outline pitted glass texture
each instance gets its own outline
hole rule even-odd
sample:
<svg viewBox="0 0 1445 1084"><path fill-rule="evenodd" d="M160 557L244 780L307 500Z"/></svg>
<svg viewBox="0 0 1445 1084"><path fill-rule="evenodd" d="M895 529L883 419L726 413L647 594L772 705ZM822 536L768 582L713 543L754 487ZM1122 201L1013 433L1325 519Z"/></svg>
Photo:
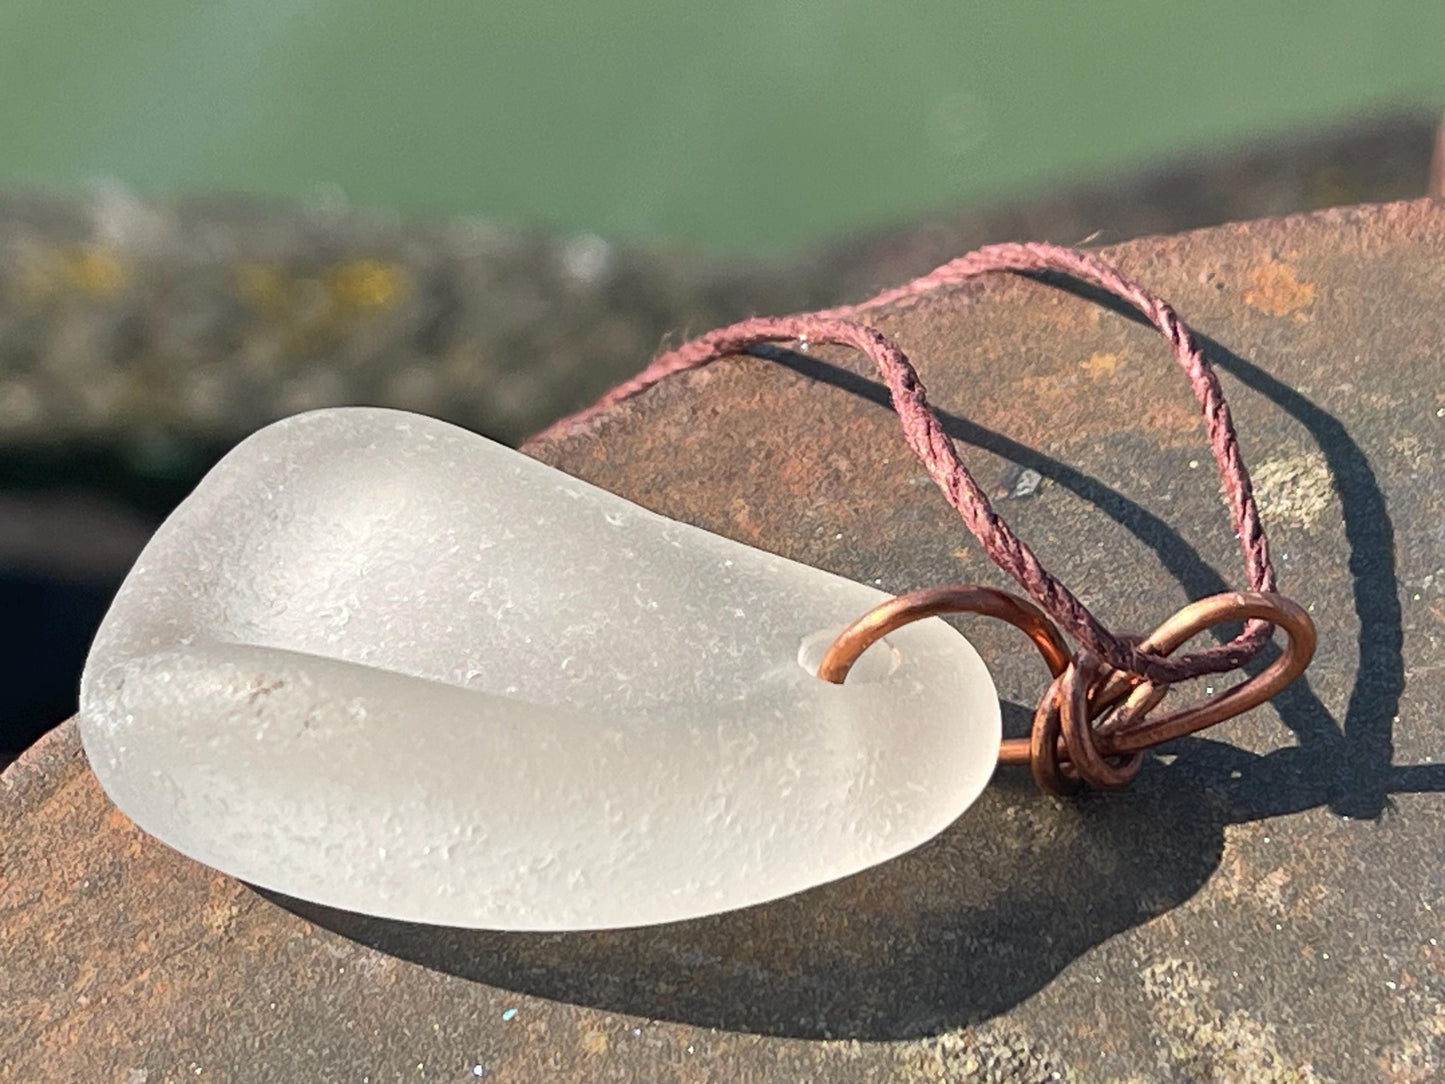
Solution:
<svg viewBox="0 0 1445 1084"><path fill-rule="evenodd" d="M297 416L259 431L227 456L158 531L121 589L97 636L82 680L81 729L88 757L108 794L140 826L187 855L259 886L344 909L433 924L524 930L603 928L677 920L761 902L853 873L917 846L950 824L979 794L993 770L1001 735L996 691L978 655L956 631L937 618L909 626L871 648L842 687L823 683L805 668L833 632L886 597L874 589L668 519L455 426L397 411L350 407Z"/></svg>

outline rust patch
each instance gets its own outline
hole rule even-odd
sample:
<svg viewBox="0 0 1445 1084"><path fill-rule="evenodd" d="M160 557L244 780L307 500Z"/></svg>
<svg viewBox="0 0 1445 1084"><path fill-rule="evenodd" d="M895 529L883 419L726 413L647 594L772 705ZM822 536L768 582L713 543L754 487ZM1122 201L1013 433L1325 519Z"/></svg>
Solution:
<svg viewBox="0 0 1445 1084"><path fill-rule="evenodd" d="M112 807L106 817L106 825L113 830L121 832L128 832L137 831L134 825L126 815L117 808Z"/></svg>
<svg viewBox="0 0 1445 1084"><path fill-rule="evenodd" d="M762 536L762 529L753 517L752 512L746 500L740 497L733 499L729 506L733 522L754 541Z"/></svg>
<svg viewBox="0 0 1445 1084"><path fill-rule="evenodd" d="M1091 379L1097 379L1115 373L1120 367L1121 363L1117 353L1096 352L1080 364L1083 370Z"/></svg>
<svg viewBox="0 0 1445 1084"><path fill-rule="evenodd" d="M1256 268L1249 276L1251 285L1243 294L1246 304L1269 315L1278 317L1301 312L1313 303L1315 292L1314 284L1299 279L1295 265L1279 261L1272 261Z"/></svg>
<svg viewBox="0 0 1445 1084"><path fill-rule="evenodd" d="M1202 420L1197 408L1186 402L1171 399L1153 403L1143 413L1144 424L1154 435L1161 447L1179 447L1195 445L1202 439L1203 429Z"/></svg>
<svg viewBox="0 0 1445 1084"><path fill-rule="evenodd" d="M1145 430L1163 447L1194 446L1202 439L1202 421L1193 401L1159 382L1159 374L1152 374L1148 386L1093 388L1095 380L1102 384L1115 369L1122 369L1128 364L1124 357L1110 353L1096 353L1079 366L1087 375L1088 384L1073 375L1023 375L1005 387L1009 397L991 396L982 401L986 410L1003 431L1017 439L1040 444L1063 433L1078 442Z"/></svg>

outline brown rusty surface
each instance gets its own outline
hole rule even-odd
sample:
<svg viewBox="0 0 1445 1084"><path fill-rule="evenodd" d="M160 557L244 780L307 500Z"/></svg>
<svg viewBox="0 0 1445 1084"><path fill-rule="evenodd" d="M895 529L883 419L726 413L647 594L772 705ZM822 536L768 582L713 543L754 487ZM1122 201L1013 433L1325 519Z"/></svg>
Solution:
<svg viewBox="0 0 1445 1084"><path fill-rule="evenodd" d="M976 807L930 845L873 871L767 906L662 928L591 935L527 936L449 931L378 921L264 897L150 842L104 801L67 726L9 768L0 787L1 1075L4 1079L169 1080L717 1080L1432 1081L1445 1068L1445 693L1445 207L1423 201L1242 225L1121 245L1108 255L1171 301L1214 345L1271 529L1284 589L1313 609L1321 649L1309 676L1263 709L1165 749L1127 793L1062 802L1037 796L1019 772L1003 773ZM1043 476L1035 495L999 506L1107 622L1145 630L1186 601L1238 582L1237 554L1185 385L1152 332L1082 297L1039 283L1007 279L876 316L910 353L980 476L1012 490L1024 469ZM854 356L732 360L665 384L587 428L530 448L532 453L659 511L895 591L960 578L1002 585L906 450L879 390ZM1032 704L1045 674L1033 648L1014 630L968 624L1010 702Z"/></svg>

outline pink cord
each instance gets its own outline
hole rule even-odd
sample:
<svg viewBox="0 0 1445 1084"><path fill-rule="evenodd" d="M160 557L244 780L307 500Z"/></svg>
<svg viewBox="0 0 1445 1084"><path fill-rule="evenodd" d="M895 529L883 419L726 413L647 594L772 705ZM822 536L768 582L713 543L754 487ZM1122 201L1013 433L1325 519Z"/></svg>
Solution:
<svg viewBox="0 0 1445 1084"><path fill-rule="evenodd" d="M574 426L672 376L763 344L803 341L851 346L871 357L888 386L908 444L988 555L1078 642L1115 668L1163 684L1239 668L1257 653L1273 630L1263 622L1252 622L1231 642L1177 658L1141 650L1130 639L1113 634L1055 577L997 513L959 457L905 353L885 335L853 318L869 309L902 302L993 272L1061 272L1100 288L1133 306L1163 335L1196 394L1239 537L1250 589L1270 593L1277 587L1268 546L1227 403L1217 377L1190 330L1167 303L1090 253L1046 243L1006 243L981 248L859 305L793 316L752 318L702 336L659 356L635 377L610 390L592 406L548 427L548 435Z"/></svg>

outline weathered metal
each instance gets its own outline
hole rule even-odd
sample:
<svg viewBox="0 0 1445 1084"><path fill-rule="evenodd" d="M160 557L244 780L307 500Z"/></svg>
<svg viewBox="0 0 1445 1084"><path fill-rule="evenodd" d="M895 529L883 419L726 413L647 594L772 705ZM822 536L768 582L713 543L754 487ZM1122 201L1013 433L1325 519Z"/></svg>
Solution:
<svg viewBox="0 0 1445 1084"><path fill-rule="evenodd" d="M715 918L638 931L538 936L433 929L343 914L254 892L154 844L104 801L67 726L8 768L0 785L1 1075L8 1079L461 1080L869 1080L1428 1081L1445 1073L1445 614L1445 305L1445 206L1424 201L1239 225L1121 245L1108 256L1172 301L1202 334L1226 381L1286 591L1306 604L1321 634L1315 665L1269 704L1148 758L1130 791L1061 801L1037 795L1020 769L1003 769L982 800L940 838L895 862L799 896ZM1113 626L1148 628L1189 600L1229 589L1235 558L1188 393L1149 330L1065 286L1001 278L870 317L906 348L980 478L999 478L1013 523ZM962 579L1001 584L905 449L880 389L853 356L826 352L730 360L665 383L580 430L530 447L530 453L671 516L896 591ZM1010 626L965 623L1007 698L1006 725L1023 734L1040 677L1035 653Z"/></svg>

